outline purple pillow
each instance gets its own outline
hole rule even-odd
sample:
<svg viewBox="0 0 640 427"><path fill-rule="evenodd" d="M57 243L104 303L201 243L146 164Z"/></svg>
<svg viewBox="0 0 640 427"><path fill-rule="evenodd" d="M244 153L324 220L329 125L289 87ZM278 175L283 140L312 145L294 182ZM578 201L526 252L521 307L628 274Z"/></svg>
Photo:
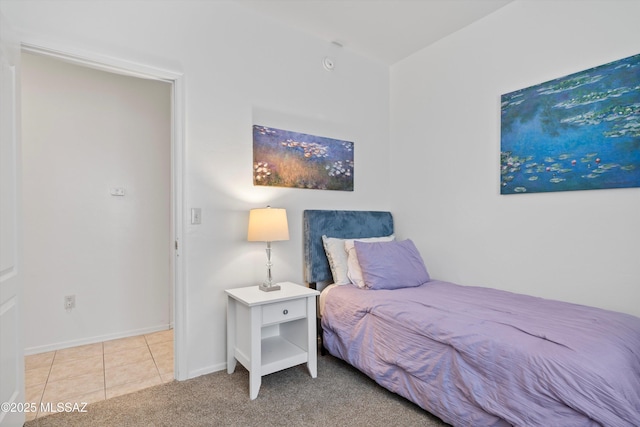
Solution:
<svg viewBox="0 0 640 427"><path fill-rule="evenodd" d="M368 243L355 241L354 245L366 288L371 289L394 289L419 286L429 281L430 278L422 258L412 240L408 239L403 241L377 242Z"/></svg>

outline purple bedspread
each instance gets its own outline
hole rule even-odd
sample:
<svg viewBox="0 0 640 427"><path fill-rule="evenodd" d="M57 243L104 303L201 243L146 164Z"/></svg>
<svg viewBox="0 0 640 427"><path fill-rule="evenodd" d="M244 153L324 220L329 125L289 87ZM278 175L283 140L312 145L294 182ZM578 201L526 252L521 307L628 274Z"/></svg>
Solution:
<svg viewBox="0 0 640 427"><path fill-rule="evenodd" d="M364 290L350 285L334 287L327 296L322 320L325 347L334 355L350 363L390 390L407 398L451 425L464 426L640 426L640 318L610 311L485 288L461 286L439 281L432 281L419 287L390 290Z"/></svg>

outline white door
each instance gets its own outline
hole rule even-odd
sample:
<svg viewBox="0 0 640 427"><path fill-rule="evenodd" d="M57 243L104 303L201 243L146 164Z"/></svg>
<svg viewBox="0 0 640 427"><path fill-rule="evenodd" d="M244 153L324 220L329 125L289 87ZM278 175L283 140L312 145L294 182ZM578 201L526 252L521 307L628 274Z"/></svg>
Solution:
<svg viewBox="0 0 640 427"><path fill-rule="evenodd" d="M0 14L0 406L0 427L13 426L22 426L24 419L24 366L21 321L22 310L20 270L19 183L19 145L18 126L19 120L17 103L18 95L19 47L9 36L6 23Z"/></svg>

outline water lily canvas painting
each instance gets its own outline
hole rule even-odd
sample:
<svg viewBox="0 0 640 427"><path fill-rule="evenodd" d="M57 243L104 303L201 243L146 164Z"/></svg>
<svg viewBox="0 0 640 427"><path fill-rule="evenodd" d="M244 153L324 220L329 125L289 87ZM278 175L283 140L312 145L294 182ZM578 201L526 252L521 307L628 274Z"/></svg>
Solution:
<svg viewBox="0 0 640 427"><path fill-rule="evenodd" d="M501 100L501 156L500 160L501 194L640 187L640 54L564 77L502 95Z"/></svg>
<svg viewBox="0 0 640 427"><path fill-rule="evenodd" d="M353 191L354 185L354 143L346 141L267 127L260 125L253 125L253 181L255 186L271 186L329 190Z"/></svg>

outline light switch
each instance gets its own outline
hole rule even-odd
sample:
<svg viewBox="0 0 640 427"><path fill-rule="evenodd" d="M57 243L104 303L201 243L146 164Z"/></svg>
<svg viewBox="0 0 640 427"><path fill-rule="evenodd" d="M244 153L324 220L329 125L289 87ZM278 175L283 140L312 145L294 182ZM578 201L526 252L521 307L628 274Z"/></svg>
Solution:
<svg viewBox="0 0 640 427"><path fill-rule="evenodd" d="M201 224L201 208L192 208L191 211L191 224Z"/></svg>

